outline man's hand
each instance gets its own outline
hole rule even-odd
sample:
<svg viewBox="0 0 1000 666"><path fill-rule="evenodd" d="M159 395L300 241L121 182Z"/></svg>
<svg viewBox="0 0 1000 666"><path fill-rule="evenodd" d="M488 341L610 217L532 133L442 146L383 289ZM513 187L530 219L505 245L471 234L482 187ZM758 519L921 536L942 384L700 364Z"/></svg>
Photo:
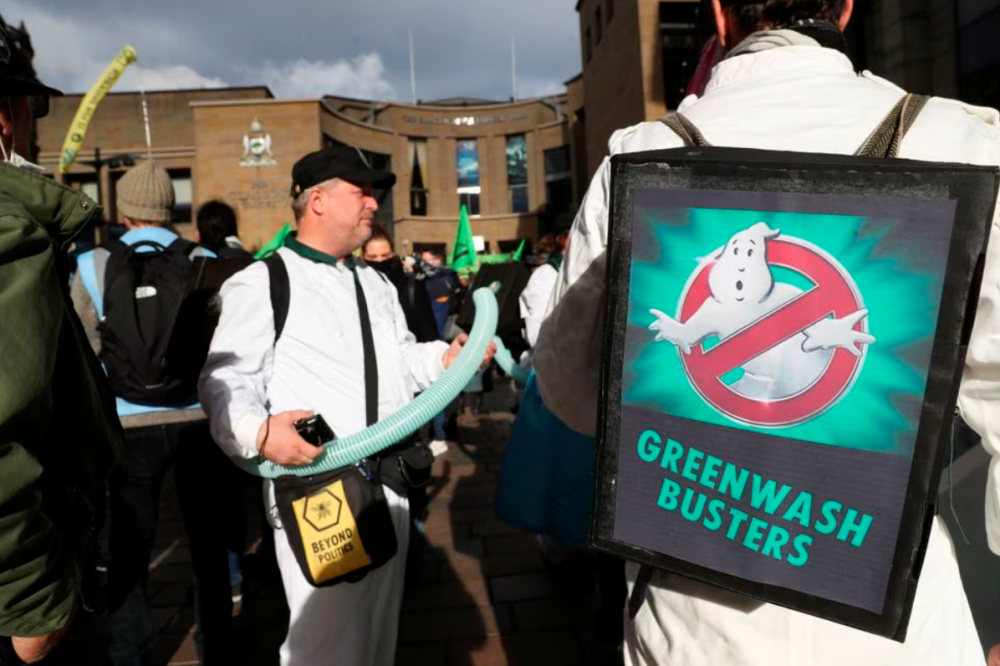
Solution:
<svg viewBox="0 0 1000 666"><path fill-rule="evenodd" d="M457 358L463 347L468 340L468 335L462 334L455 339L443 357L443 367L447 370ZM497 350L495 343L490 342L487 348L482 365L479 368L486 369L492 360Z"/></svg>
<svg viewBox="0 0 1000 666"><path fill-rule="evenodd" d="M988 660L988 666L1000 666L1000 644L998 644L993 646L989 653Z"/></svg>
<svg viewBox="0 0 1000 666"><path fill-rule="evenodd" d="M257 446L260 453L268 460L277 464L288 466L299 466L311 463L320 455L323 447L315 447L307 442L299 435L294 426L294 422L314 416L314 412L301 410L284 412L270 417L261 427L257 436Z"/></svg>
<svg viewBox="0 0 1000 666"><path fill-rule="evenodd" d="M43 636L26 638L12 637L11 641L14 649L20 659L29 664L38 662L45 658L58 644L66 634L70 626L68 621L63 627Z"/></svg>

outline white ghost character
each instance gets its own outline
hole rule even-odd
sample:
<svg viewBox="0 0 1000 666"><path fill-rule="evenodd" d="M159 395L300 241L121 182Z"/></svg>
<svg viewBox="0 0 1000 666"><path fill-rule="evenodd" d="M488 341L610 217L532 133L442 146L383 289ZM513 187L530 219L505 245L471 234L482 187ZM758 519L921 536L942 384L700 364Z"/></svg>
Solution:
<svg viewBox="0 0 1000 666"><path fill-rule="evenodd" d="M711 296L687 322L682 324L659 310L649 310L656 320L649 328L657 332L656 341L669 341L689 355L692 347L713 336L724 341L798 296L803 290L791 285L775 282L767 261L767 241L779 236L781 230L771 230L764 221L734 235L716 256L708 278ZM743 365L744 376L728 387L742 396L756 400L773 401L791 397L807 389L819 379L829 364L836 348L842 348L859 357L861 352L856 343L873 344L876 338L852 328L869 314L866 308L840 319L826 318L772 348Z"/></svg>

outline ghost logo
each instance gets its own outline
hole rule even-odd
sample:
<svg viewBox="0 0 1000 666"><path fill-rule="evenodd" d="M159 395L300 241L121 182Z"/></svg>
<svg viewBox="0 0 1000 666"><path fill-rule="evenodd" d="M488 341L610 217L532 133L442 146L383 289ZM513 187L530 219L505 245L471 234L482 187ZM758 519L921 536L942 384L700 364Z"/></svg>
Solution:
<svg viewBox="0 0 1000 666"><path fill-rule="evenodd" d="M342 501L328 490L325 489L307 498L304 506L303 517L316 531L321 532L334 527L340 522L340 515L342 507Z"/></svg>
<svg viewBox="0 0 1000 666"><path fill-rule="evenodd" d="M677 320L656 309L649 312L657 319L649 328L657 333L655 340L674 343L692 387L716 410L735 421L761 427L780 428L804 423L822 414L846 395L861 369L868 346L876 341L867 328L868 313L854 280L832 256L802 239L786 237L761 222L733 236L692 274L678 305ZM773 268L791 269L814 285L806 290L774 280ZM708 349L702 344L718 338L718 344Z"/></svg>

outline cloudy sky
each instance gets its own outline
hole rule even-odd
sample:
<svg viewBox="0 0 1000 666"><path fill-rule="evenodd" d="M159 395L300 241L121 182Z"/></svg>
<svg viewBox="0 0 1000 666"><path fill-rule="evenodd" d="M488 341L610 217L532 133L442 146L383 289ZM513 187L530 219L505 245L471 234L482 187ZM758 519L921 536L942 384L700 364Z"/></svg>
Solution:
<svg viewBox="0 0 1000 666"><path fill-rule="evenodd" d="M516 41L519 98L561 92L563 82L580 71L579 33L574 0L5 0L1 14L9 24L26 23L36 51L35 65L43 82L71 93L87 90L125 43L133 44L140 58L114 88L120 90L153 89L266 84L278 97L312 97L331 94L386 100L409 100L411 96L407 30L412 29L416 55L418 97L425 100L462 96L504 99L511 95L510 36Z"/></svg>

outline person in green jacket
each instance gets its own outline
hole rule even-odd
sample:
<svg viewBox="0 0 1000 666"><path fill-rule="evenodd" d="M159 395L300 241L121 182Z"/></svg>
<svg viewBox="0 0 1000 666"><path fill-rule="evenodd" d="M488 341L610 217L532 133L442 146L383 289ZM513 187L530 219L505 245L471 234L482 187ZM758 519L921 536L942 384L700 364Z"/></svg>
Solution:
<svg viewBox="0 0 1000 666"><path fill-rule="evenodd" d="M115 412L113 396L69 299L67 247L102 212L99 206L85 196L39 173L41 169L21 156L30 155L33 121L47 112L48 96L60 93L39 83L0 23L0 249L0 471L0 666L23 663L96 663L69 643L57 647L72 626L84 627L100 599L94 555L103 517L106 482L123 450L123 435Z"/></svg>

